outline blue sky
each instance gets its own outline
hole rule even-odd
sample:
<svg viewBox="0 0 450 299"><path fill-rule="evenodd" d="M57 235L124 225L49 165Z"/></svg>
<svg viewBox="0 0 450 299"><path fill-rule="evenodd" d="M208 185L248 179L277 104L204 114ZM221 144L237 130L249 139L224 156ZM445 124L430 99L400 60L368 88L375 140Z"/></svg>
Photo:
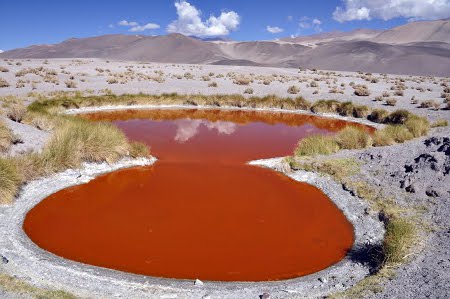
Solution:
<svg viewBox="0 0 450 299"><path fill-rule="evenodd" d="M88 0L67 1L61 0L33 1L1 0L0 9L0 49L5 50L36 44L55 43L73 37L86 37L107 34L137 34L158 35L176 32L206 37L211 36L224 36L237 40L254 40L271 39L293 35L303 35L338 30L347 31L358 28L386 29L405 23L409 20L434 19L450 17L450 0L404 0L400 1L390 0L318 0L314 1L286 0L270 1L266 0L254 1L232 0L160 0L156 1L146 0L124 1Z"/></svg>

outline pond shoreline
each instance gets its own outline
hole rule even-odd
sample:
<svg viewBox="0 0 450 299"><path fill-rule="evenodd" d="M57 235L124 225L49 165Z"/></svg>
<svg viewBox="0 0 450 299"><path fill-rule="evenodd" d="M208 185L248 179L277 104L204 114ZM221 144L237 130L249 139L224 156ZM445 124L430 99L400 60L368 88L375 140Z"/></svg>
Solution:
<svg viewBox="0 0 450 299"><path fill-rule="evenodd" d="M114 164L85 164L81 170L67 170L47 178L40 179L29 183L25 186L13 206L0 208L0 234L2 242L2 253L10 262L3 266L6 272L42 287L60 288L80 296L102 296L135 298L142 297L199 298L206 296L225 298L256 298L266 291L276 297L302 296L306 293L312 298L343 290L357 283L369 274L370 269L362 263L347 256L340 262L328 268L313 274L293 279L271 282L205 282L200 286L189 280L183 280L156 278L117 271L88 265L64 259L39 248L27 237L22 228L23 221L27 212L40 201L56 191L75 185L85 183L99 175L123 168L153 164L157 159L127 159ZM322 190L344 213L347 218L354 226L355 236L354 250L368 245L382 242L384 231L383 225L376 216L365 213L369 205L362 200L352 196L337 183L330 178L307 172L301 171L287 173L283 171L283 157L249 162L249 164L270 168L282 172L295 180L313 185ZM216 107L186 106L173 105L169 106L115 106L77 109L66 111L71 114L124 109L203 109L219 109ZM241 109L220 107L224 110L249 110L306 114L349 120L335 115L319 115L304 111L289 111L278 109Z"/></svg>

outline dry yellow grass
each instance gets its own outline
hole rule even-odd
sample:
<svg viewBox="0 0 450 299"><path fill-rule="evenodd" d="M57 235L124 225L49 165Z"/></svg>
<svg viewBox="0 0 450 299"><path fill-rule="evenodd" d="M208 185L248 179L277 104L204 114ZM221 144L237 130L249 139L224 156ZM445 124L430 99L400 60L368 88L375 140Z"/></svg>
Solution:
<svg viewBox="0 0 450 299"><path fill-rule="evenodd" d="M13 134L9 128L7 126L1 119L0 121L0 152L4 152L8 150L9 149L14 138Z"/></svg>
<svg viewBox="0 0 450 299"><path fill-rule="evenodd" d="M372 139L368 133L362 129L350 126L348 126L342 130L336 135L335 139L337 143L341 149L362 149L367 147L372 144Z"/></svg>
<svg viewBox="0 0 450 299"><path fill-rule="evenodd" d="M330 136L316 135L312 135L314 136L307 137L299 141L299 142L295 151L295 156L307 156L324 155L328 155L336 152L340 149L334 138Z"/></svg>

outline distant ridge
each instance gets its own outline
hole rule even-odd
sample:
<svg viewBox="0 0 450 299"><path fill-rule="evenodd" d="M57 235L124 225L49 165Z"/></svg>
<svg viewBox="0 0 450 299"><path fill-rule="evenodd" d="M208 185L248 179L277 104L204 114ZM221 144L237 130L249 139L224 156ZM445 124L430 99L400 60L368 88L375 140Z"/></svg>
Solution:
<svg viewBox="0 0 450 299"><path fill-rule="evenodd" d="M163 36L129 35L116 34L85 38L71 38L60 43L51 45L35 45L24 48L7 51L0 53L0 58L95 58L173 63L242 65L314 68L341 71L358 71L416 75L450 76L450 19L444 20L414 22L384 31L360 29L349 32L330 32L307 36L288 38L272 41L258 41L240 42L223 39L203 39L181 35L176 33Z"/></svg>

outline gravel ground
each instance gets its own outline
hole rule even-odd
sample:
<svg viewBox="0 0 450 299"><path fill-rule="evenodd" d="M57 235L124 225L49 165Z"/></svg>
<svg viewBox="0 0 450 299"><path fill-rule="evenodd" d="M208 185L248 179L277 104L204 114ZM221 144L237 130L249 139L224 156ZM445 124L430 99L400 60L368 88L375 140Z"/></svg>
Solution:
<svg viewBox="0 0 450 299"><path fill-rule="evenodd" d="M374 74L379 80L378 84L367 82L357 73L335 72L331 74L293 69L222 66L198 66L194 65L150 64L82 59L78 60L52 59L45 65L43 60L0 61L0 65L8 68L10 72L0 73L12 86L0 89L0 96L17 95L31 100L37 95L28 95L30 91L45 94L55 91L81 91L87 94L103 93L106 88L117 94L142 92L152 94L167 92L213 94L242 93L247 87L254 88L254 95L263 96L269 94L288 96L287 88L292 85L300 87L300 94L311 101L322 99L348 100L373 107L391 110L402 108L427 117L432 121L440 119L450 120L450 110L421 109L409 100L414 96L419 102L430 99L442 104L441 94L444 88L441 83L450 82L449 78L427 78L390 75L386 77ZM398 269L394 278L384 282L382 293L366 295L375 298L450 298L450 204L450 183L449 179L450 159L450 128L432 129L428 137L389 147L373 148L360 151L341 151L336 157L353 157L363 162L361 176L395 198L399 205L422 211L420 216L431 228L421 235L421 245L411 257L411 261ZM264 292L270 293L272 298L296 298L315 297L347 288L368 273L368 268L357 262L346 259L334 267L306 277L286 282L248 285L218 285L207 283L201 287L193 285L193 281L162 281L79 264L61 259L39 249L23 236L20 222L26 210L43 198L45 192L51 192L52 181L48 181L41 194L23 206L0 207L0 234L12 232L23 239L19 242L10 242L10 239L0 238L0 254L9 257L10 263L0 265L0 271L13 274L35 285L65 289L84 296L108 297L189 298L257 298ZM25 141L13 147L12 152L17 153L31 149L38 150L44 144L49 134L24 125L8 121L9 126ZM105 81L111 76L95 69L110 69L112 74L126 71L126 66L138 73L154 74L158 71L164 71L165 82L159 83L149 80L130 79L124 84L109 84ZM337 203L349 196L340 186L323 178L315 180L313 176L294 172L291 177L317 184ZM259 80L244 86L234 84L232 79L225 77L230 71L249 76L285 76L286 82L273 81L270 85L258 84ZM56 70L60 84L44 83L42 77L34 74L16 77L15 73L23 68L40 66ZM340 206L355 226L370 230L369 225L376 229L376 222L356 221L369 219ZM367 97L360 97L353 94L350 82L367 85L372 94ZM386 91L398 101L395 107L386 106L381 102L372 100ZM407 87L403 96L394 96L390 88L399 77ZM224 74L225 78L213 78L218 84L217 88L208 87L208 82L202 81L201 76L211 73ZM195 77L191 80L173 78L173 74L183 74L188 71ZM335 86L340 87L341 82L345 84L342 94L328 93L329 88ZM77 89L66 88L64 82L70 79L71 75L77 83ZM306 87L315 78L319 80L319 88ZM370 234L364 240L368 242L377 242L376 234ZM24 88L15 88L19 78L26 81ZM14 294L4 293L0 289L0 297L14 298ZM269 159L266 166L276 167L276 163ZM21 253L15 246L27 249ZM303 78L308 78L307 82L298 82ZM72 269L60 268L69 265Z"/></svg>
<svg viewBox="0 0 450 299"><path fill-rule="evenodd" d="M50 135L49 133L41 130L39 130L34 127L20 123L4 118L5 122L12 131L19 141L18 143L12 145L7 154L12 156L32 151L33 152L39 152L43 147L48 140Z"/></svg>

